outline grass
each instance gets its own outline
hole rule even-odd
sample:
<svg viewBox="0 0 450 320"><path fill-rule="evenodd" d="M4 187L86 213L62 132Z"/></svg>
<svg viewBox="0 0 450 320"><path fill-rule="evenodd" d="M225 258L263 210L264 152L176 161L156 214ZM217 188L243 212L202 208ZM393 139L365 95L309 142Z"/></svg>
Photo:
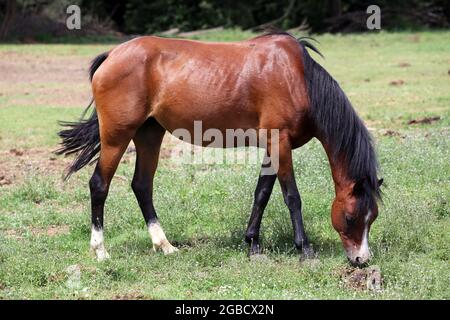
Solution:
<svg viewBox="0 0 450 320"><path fill-rule="evenodd" d="M170 256L154 253L140 212L129 185L134 169L133 155L127 155L116 173L123 179L114 179L106 205L105 240L112 259L98 264L89 252L90 220L87 182L93 168L89 166L66 183L61 182L61 167L45 171L33 167L10 185L0 186L0 298L54 299L114 298L249 299L449 299L450 187L450 141L449 137L450 87L448 71L450 67L448 32L387 33L341 36L325 35L318 37L325 60L319 60L341 84L375 136L384 180L386 184L379 217L372 227L370 242L374 255L372 263L380 266L384 280L383 290L379 292L353 290L344 286L338 274L347 265L339 239L330 222L330 207L334 194L328 163L320 145L315 140L294 153L296 175L304 206L304 217L307 231L319 256L318 263L300 264L292 244L292 226L278 186L274 190L263 221L263 242L269 259L261 262L249 260L243 239L259 168L251 165L224 165L182 166L162 158L156 177L155 186L155 206L167 235L181 250L178 254ZM45 163L58 142L56 135L58 119L75 119L81 112L81 106L35 105L25 103L15 104L11 96L0 96L0 152L0 171L19 170L7 160L13 147L27 152L43 150L36 161ZM112 46L108 45L0 45L0 53L11 52L29 57L43 55L55 57L62 55L90 58ZM234 30L206 35L200 39L215 40L245 39L250 35ZM69 286L67 268L77 264L81 271L80 286ZM441 120L428 125L406 125L409 120L426 116L440 116ZM68 227L69 232L50 234L46 229ZM403 80L405 84L394 86L389 82ZM395 135L385 135L386 130L394 131Z"/></svg>

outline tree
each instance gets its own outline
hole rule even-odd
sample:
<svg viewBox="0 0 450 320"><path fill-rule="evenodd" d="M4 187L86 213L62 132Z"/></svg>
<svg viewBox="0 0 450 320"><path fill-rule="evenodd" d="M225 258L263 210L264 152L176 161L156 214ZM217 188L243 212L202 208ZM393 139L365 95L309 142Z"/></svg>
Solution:
<svg viewBox="0 0 450 320"><path fill-rule="evenodd" d="M3 20L0 27L0 39L4 39L8 33L9 30L12 22L16 14L17 10L17 4L16 0L6 0L5 4L4 2L5 7L4 9Z"/></svg>

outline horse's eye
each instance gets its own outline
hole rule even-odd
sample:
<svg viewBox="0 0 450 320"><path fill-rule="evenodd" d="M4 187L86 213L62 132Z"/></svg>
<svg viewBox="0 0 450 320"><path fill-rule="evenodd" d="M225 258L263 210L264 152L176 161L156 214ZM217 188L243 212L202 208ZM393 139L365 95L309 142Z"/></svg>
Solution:
<svg viewBox="0 0 450 320"><path fill-rule="evenodd" d="M345 217L347 225L351 226L352 225L353 225L356 219L355 217L347 214L346 213Z"/></svg>

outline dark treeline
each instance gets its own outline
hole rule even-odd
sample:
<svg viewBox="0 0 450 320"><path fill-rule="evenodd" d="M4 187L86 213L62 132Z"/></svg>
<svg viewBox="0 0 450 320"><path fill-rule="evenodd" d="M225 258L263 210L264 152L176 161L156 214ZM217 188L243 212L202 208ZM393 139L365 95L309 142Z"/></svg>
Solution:
<svg viewBox="0 0 450 320"><path fill-rule="evenodd" d="M448 27L450 19L450 1L442 0L299 0L156 0L0 0L0 38L14 32L23 36L30 35L38 29L49 29L49 34L55 36L64 34L63 21L66 16L65 9L70 4L80 5L84 21L88 21L98 34L98 25L127 34L145 34L162 32L173 29L174 34L178 31L187 31L220 27L234 27L255 30L269 24L288 29L300 27L313 32L356 32L366 30L365 22L367 18L366 10L369 5L376 4L381 8L382 29L440 28Z"/></svg>
<svg viewBox="0 0 450 320"><path fill-rule="evenodd" d="M332 32L361 31L365 29L365 24L361 25L361 16L367 17L366 9L369 5L376 4L381 8L384 27L397 29L423 27L444 27L448 26L450 14L450 0L386 0L382 1L366 0L243 0L236 1L230 0L119 0L112 1L105 0L84 0L82 4L101 17L113 19L120 31L127 33L151 33L176 28L182 31L195 30L221 26L226 27L239 27L243 29L253 29L266 24L271 23L283 28L288 29L301 26L310 28L314 32Z"/></svg>

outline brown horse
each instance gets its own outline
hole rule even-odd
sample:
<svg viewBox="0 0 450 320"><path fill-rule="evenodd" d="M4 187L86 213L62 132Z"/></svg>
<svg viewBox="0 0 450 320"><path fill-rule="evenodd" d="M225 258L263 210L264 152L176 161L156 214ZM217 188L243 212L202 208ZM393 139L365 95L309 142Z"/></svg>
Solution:
<svg viewBox="0 0 450 320"><path fill-rule="evenodd" d="M103 225L104 205L112 178L123 154L132 139L135 143L137 156L132 187L145 219L155 250L160 249L166 254L178 251L168 241L158 221L152 199L154 174L157 168L160 147L165 131L173 132L181 128L193 133L195 121L200 121L205 129L215 129L224 134L228 129L256 130L258 137L256 146L265 146L269 167L276 161L279 165L269 174L260 174L256 189L253 207L245 238L250 245L250 254L260 253L259 231L263 213L272 191L274 181L278 178L293 225L295 246L308 257L313 254L303 226L300 195L295 182L292 159L292 150L303 145L315 137L322 143L330 162L336 193L331 212L333 226L339 234L348 258L352 264L360 265L369 261L368 232L378 213L377 201L380 197L381 180L377 180L377 161L370 135L336 81L308 55L306 47L318 51L306 38L296 39L286 32L270 32L247 41L228 43L213 43L149 36L133 39L94 59L90 69L92 87L96 109L89 119L73 123L62 123L70 128L60 132L62 144L59 154L79 153L69 170L68 176L94 160L95 154L100 153L96 167L90 182L92 221L91 247L100 261L108 257L103 240ZM276 141L270 133L262 143L259 133L262 129L278 131ZM275 144L277 148L276 156L272 151Z"/></svg>

